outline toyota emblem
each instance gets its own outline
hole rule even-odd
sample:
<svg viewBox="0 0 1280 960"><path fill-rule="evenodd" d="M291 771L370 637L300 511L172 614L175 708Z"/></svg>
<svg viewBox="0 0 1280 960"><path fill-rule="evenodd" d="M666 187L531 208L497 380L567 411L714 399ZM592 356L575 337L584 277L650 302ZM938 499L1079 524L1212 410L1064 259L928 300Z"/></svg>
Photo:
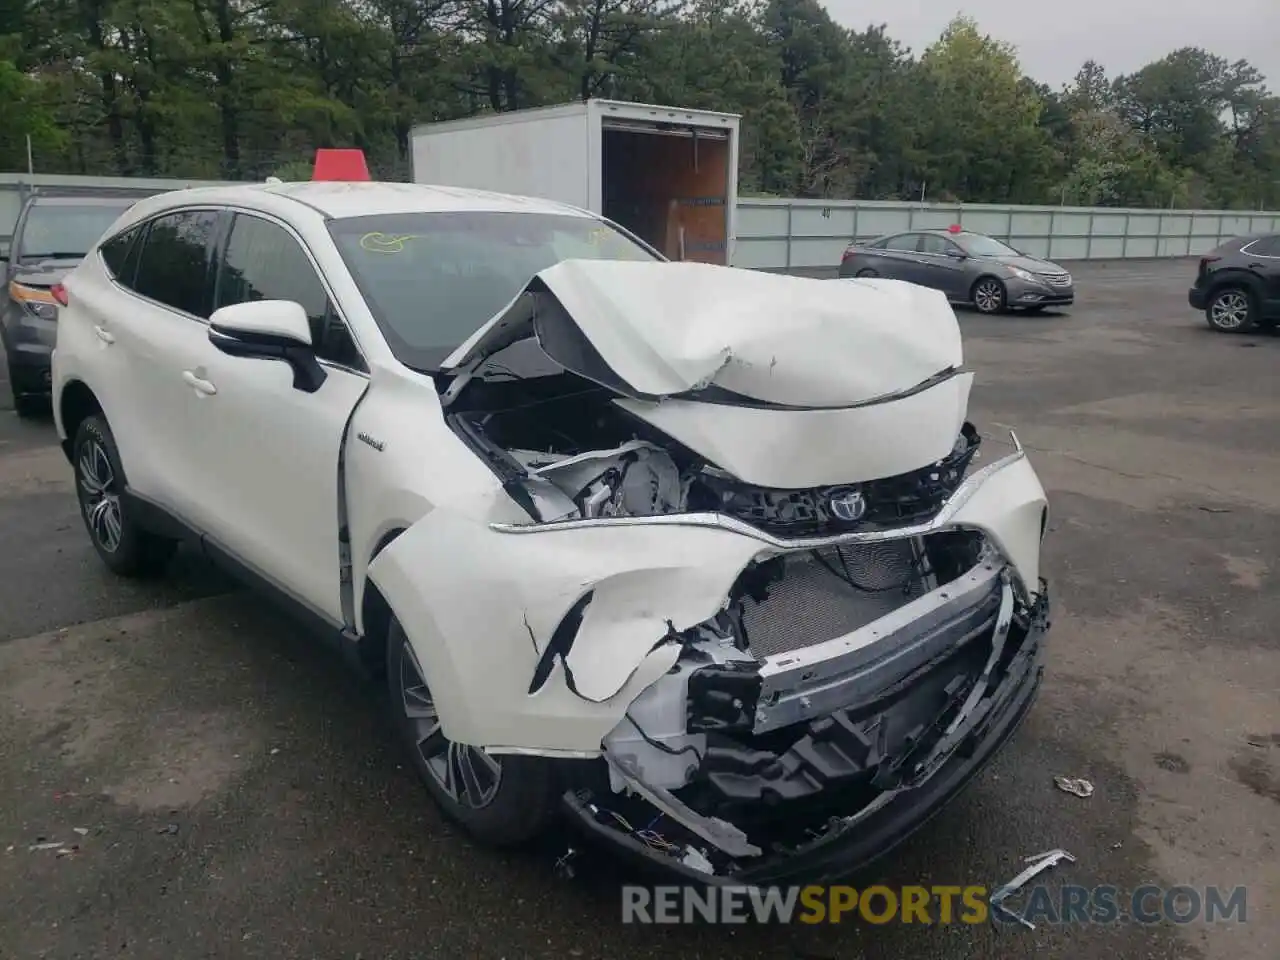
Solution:
<svg viewBox="0 0 1280 960"><path fill-rule="evenodd" d="M830 494L827 502L830 513L837 519L844 522L855 522L863 518L867 510L867 504L864 495L856 490L840 490Z"/></svg>

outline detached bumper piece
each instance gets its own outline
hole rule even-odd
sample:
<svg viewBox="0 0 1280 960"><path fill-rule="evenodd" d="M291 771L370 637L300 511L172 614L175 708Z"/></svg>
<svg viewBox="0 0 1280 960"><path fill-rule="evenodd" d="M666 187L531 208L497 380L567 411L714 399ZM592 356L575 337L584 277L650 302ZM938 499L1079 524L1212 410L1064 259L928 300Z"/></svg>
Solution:
<svg viewBox="0 0 1280 960"><path fill-rule="evenodd" d="M593 834L654 867L701 884L765 885L825 882L845 877L885 855L940 811L994 757L1028 712L1041 685L1041 643L1048 626L1048 598L1044 584L1031 608L1015 602L1009 585L973 610L946 650L873 695L807 723L764 734L753 733L746 715L736 724L724 716L707 724L707 747L694 780L677 794L688 810L738 829L761 850L760 856L729 856L697 837L671 831L669 817L657 832L627 828L602 794L598 805L589 789L566 794L567 809ZM741 700L747 690L734 688L731 676L723 676L724 690L690 689L691 726L698 701Z"/></svg>

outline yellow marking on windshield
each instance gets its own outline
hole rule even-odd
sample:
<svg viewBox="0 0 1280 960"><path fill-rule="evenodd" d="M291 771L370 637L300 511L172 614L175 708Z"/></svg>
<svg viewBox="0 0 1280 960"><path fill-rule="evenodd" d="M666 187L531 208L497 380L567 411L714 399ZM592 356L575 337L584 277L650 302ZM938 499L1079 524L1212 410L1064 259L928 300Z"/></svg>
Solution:
<svg viewBox="0 0 1280 960"><path fill-rule="evenodd" d="M380 232L373 232L363 235L360 239L360 247L368 252L395 254L403 252L407 242L418 238L418 235L407 235L395 236L384 234Z"/></svg>

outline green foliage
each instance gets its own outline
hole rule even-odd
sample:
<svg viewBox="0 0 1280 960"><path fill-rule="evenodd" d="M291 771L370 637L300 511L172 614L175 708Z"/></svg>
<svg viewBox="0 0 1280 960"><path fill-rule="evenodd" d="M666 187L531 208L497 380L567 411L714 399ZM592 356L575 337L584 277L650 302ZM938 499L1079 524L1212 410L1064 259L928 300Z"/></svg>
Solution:
<svg viewBox="0 0 1280 960"><path fill-rule="evenodd" d="M1266 91L1255 68L1194 48L1180 49L1130 75L1112 78L1096 62L1085 62L1073 83L1056 92L1026 78L1013 48L986 35L974 21L960 16L917 58L876 26L854 31L835 23L820 0L0 0L0 169L25 170L28 135L37 171L230 179L306 178L317 146L356 146L365 150L375 176L407 179L413 124L598 96L730 111L743 114L740 190L754 195L1175 206L1280 207L1280 100Z"/></svg>

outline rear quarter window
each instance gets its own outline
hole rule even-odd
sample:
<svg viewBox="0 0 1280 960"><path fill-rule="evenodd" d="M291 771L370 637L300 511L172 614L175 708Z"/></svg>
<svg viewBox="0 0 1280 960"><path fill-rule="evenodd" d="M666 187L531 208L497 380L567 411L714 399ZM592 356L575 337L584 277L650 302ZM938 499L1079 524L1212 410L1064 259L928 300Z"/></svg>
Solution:
<svg viewBox="0 0 1280 960"><path fill-rule="evenodd" d="M127 286L132 286L137 260L137 253L140 247L139 241L143 231L143 226L136 226L104 242L99 251L106 268L113 278Z"/></svg>

